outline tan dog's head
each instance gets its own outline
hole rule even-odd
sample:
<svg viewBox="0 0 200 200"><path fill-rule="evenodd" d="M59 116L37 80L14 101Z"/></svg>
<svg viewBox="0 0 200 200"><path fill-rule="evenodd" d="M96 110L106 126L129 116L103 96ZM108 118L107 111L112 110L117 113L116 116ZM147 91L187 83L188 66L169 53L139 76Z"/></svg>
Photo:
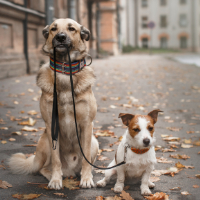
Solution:
<svg viewBox="0 0 200 200"><path fill-rule="evenodd" d="M77 59L81 59L85 57L86 51L86 47L84 41L88 41L90 37L90 31L73 20L68 18L64 19L58 19L53 22L50 26L48 24L43 30L43 35L46 40L44 47L43 45L43 50L47 55L52 56L53 54L54 47L56 47L56 56L59 57L66 57L67 59L66 55L67 51L66 46L67 45L69 49L71 58L72 60Z"/></svg>
<svg viewBox="0 0 200 200"><path fill-rule="evenodd" d="M164 112L158 109L152 111L146 115L136 115L120 113L119 116L119 118L121 118L124 125L128 126L129 133L133 142L135 147L140 148L142 148L152 146L155 140L153 133L154 133L154 125L157 121L157 117L159 112Z"/></svg>

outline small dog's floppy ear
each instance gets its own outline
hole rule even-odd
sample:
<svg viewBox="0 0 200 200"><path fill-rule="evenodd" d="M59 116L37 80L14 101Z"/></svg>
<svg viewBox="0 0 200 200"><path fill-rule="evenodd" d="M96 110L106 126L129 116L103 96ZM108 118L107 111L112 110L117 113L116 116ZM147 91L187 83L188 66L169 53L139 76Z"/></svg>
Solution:
<svg viewBox="0 0 200 200"><path fill-rule="evenodd" d="M84 40L88 41L90 38L90 31L86 28L82 26L81 27L81 32L80 30L81 39Z"/></svg>
<svg viewBox="0 0 200 200"><path fill-rule="evenodd" d="M149 113L148 112L148 116L149 116L153 119L154 125L157 121L158 113L160 112L164 112L158 109L156 110L154 110Z"/></svg>
<svg viewBox="0 0 200 200"><path fill-rule="evenodd" d="M51 26L47 25L43 30L42 32L45 39L47 39L49 35L49 27Z"/></svg>
<svg viewBox="0 0 200 200"><path fill-rule="evenodd" d="M134 116L135 115L124 113L120 113L118 117L119 118L121 118L124 125L128 126L131 120Z"/></svg>

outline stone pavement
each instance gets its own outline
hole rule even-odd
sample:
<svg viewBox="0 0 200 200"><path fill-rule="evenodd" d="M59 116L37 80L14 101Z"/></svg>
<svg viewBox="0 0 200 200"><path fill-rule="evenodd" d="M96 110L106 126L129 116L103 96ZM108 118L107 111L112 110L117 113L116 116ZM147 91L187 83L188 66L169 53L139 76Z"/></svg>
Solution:
<svg viewBox="0 0 200 200"><path fill-rule="evenodd" d="M94 131L111 129L115 134L119 138L123 134L125 130L118 116L119 112L124 112L136 114L145 114L154 109L158 108L164 111L164 115L159 115L155 130L157 150L157 157L162 159L158 159L159 163L155 166L155 170L168 169L175 170L178 168L169 168L179 162L185 166L193 166L188 169L179 165L182 170L175 174L172 172L173 177L169 175L162 175L158 177L160 180L154 183L157 185L151 190L153 194L157 192L163 192L169 195L169 199L177 200L180 199L196 200L200 199L200 179L195 175L200 174L200 154L197 154L200 150L198 141L200 137L200 68L194 66L182 64L176 62L157 55L150 56L146 55L134 55L130 54L99 60L94 60L92 65L95 71L97 78L96 82L93 88L98 105L98 110L94 124L95 128ZM4 189L0 189L0 200L11 199L13 194L28 194L32 193L39 194L43 194L37 199L72 199L76 200L83 199L94 200L97 196L110 197L115 197L115 193L110 189L114 187L114 181L104 188L69 190L65 188L60 191L48 190L38 187L38 184L29 184L32 183L47 183L46 179L39 175L15 175L11 174L5 160L13 153L20 152L27 154L33 153L40 134L42 133L44 125L39 112L39 102L40 90L36 85L35 75L6 79L0 81L0 128L0 180L6 181L12 185L12 188ZM38 132L31 132L21 131L23 135L13 135L12 132L20 131L23 126L19 125L17 120L23 119L27 120L27 116L37 120L36 124L32 127L37 128ZM138 200L144 199L140 194L140 183L133 180L129 180L124 184L130 186L126 192L130 194L133 199ZM100 149L112 149L116 150L118 138L112 137L98 137ZM110 160L103 161L97 160L95 164L107 166L113 158L115 153L113 151L101 153ZM185 160L172 158L169 154L176 155L174 154L186 155L191 157ZM95 183L103 177L104 174L93 172ZM28 115L29 110L34 110L38 112L36 115ZM56 192L64 193L65 197L55 195ZM185 191L189 192L190 195L181 195ZM177 138L170 138L165 136L167 135L172 136ZM175 187L180 187L175 190L169 190ZM168 152L171 147L172 152ZM168 161L173 163L163 163ZM169 141L162 140L167 138ZM15 141L9 138L15 138ZM30 145L30 147L24 146L25 145ZM7 143L3 144L5 140Z"/></svg>

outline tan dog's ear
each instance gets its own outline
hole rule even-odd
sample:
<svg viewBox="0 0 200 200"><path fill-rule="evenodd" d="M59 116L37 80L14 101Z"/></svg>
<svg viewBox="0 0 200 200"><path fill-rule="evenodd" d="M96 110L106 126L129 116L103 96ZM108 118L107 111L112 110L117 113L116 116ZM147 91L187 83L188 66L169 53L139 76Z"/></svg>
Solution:
<svg viewBox="0 0 200 200"><path fill-rule="evenodd" d="M81 32L80 30L81 39L84 40L88 41L90 38L90 31L86 28L82 26L81 27Z"/></svg>
<svg viewBox="0 0 200 200"><path fill-rule="evenodd" d="M154 110L149 113L148 112L148 116L149 116L153 119L154 125L157 121L158 113L160 112L164 112L158 109L156 110Z"/></svg>
<svg viewBox="0 0 200 200"><path fill-rule="evenodd" d="M49 27L51 26L47 25L43 30L42 32L45 39L47 39L49 35Z"/></svg>
<svg viewBox="0 0 200 200"><path fill-rule="evenodd" d="M128 126L130 122L135 115L124 113L120 113L118 117L119 118L121 118L124 125Z"/></svg>

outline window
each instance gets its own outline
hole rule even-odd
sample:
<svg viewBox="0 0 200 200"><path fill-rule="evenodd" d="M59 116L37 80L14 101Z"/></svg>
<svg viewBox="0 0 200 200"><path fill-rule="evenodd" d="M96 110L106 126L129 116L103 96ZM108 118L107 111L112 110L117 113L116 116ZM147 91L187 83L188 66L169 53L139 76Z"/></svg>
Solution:
<svg viewBox="0 0 200 200"><path fill-rule="evenodd" d="M148 38L143 38L142 41L142 48L148 48Z"/></svg>
<svg viewBox="0 0 200 200"><path fill-rule="evenodd" d="M147 7L148 5L147 0L142 0L142 7Z"/></svg>
<svg viewBox="0 0 200 200"><path fill-rule="evenodd" d="M160 27L163 27L161 28L166 27L167 27L167 17L163 15L164 16L160 16Z"/></svg>
<svg viewBox="0 0 200 200"><path fill-rule="evenodd" d="M166 6L167 1L168 0L160 0L160 5L164 6L165 4Z"/></svg>
<svg viewBox="0 0 200 200"><path fill-rule="evenodd" d="M186 4L187 0L180 0L180 4Z"/></svg>
<svg viewBox="0 0 200 200"><path fill-rule="evenodd" d="M180 14L179 23L181 27L186 27L187 25L187 15L185 14Z"/></svg>
<svg viewBox="0 0 200 200"><path fill-rule="evenodd" d="M167 48L167 38L165 37L161 37L160 42L160 48L165 49Z"/></svg>
<svg viewBox="0 0 200 200"><path fill-rule="evenodd" d="M181 37L180 40L180 48L185 49L183 48L187 48L187 37Z"/></svg>
<svg viewBox="0 0 200 200"><path fill-rule="evenodd" d="M144 16L142 18L142 28L148 28L148 17Z"/></svg>

